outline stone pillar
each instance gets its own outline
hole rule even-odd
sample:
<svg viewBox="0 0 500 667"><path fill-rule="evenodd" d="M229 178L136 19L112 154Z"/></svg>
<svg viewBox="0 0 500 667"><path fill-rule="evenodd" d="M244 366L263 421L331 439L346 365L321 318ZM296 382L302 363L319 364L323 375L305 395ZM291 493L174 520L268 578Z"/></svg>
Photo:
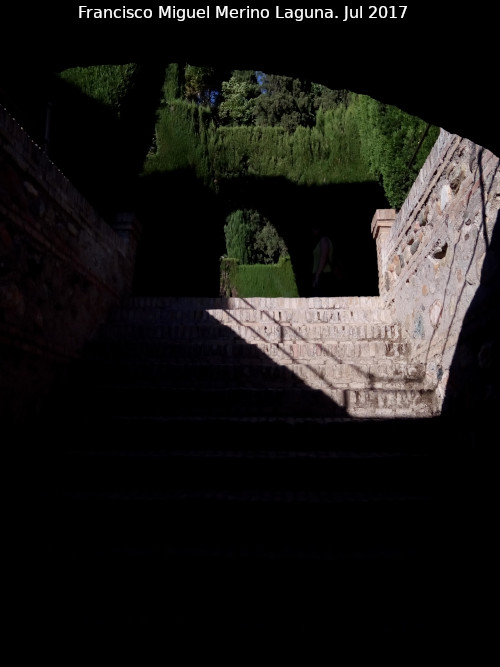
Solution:
<svg viewBox="0 0 500 667"><path fill-rule="evenodd" d="M384 279L386 268L386 262L385 249L389 234L396 217L396 209L377 209L373 217L371 225L372 235L376 242L378 271L379 295L383 295L386 290Z"/></svg>

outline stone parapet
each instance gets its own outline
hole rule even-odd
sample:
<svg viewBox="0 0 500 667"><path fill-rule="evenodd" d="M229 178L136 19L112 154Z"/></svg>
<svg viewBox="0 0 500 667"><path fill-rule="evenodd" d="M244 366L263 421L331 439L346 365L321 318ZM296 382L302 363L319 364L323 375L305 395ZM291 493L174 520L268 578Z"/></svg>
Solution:
<svg viewBox="0 0 500 667"><path fill-rule="evenodd" d="M385 279L385 275L387 260L387 243L397 212L393 209L377 209L373 217L371 227L372 235L376 243L379 286L379 293L382 294L386 291Z"/></svg>
<svg viewBox="0 0 500 667"><path fill-rule="evenodd" d="M489 151L463 138L442 131L401 209L396 215L390 231L384 233L383 243L377 244L380 276L380 294L396 321L400 322L405 336L412 342L414 358L427 364L430 373L434 374L440 399L444 402L452 364L457 369L470 353L468 342L457 348L459 339L464 340L464 321L480 289L482 301L491 303L485 317L493 319L492 313L498 312L498 300L490 299L494 282L488 280L484 268L498 265L493 242L500 203L500 180L499 159ZM481 334L485 345L497 335L491 326ZM477 367L478 348L474 353ZM461 360L456 357L458 349Z"/></svg>

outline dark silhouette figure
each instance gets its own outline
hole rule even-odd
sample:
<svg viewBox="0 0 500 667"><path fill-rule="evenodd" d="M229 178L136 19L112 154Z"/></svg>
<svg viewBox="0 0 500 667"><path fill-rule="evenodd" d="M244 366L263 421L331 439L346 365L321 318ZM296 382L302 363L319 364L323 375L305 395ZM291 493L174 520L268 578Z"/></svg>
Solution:
<svg viewBox="0 0 500 667"><path fill-rule="evenodd" d="M335 275L333 261L333 243L323 227L319 223L315 223L312 227L313 244L312 259L312 275L311 296L336 296L335 281Z"/></svg>

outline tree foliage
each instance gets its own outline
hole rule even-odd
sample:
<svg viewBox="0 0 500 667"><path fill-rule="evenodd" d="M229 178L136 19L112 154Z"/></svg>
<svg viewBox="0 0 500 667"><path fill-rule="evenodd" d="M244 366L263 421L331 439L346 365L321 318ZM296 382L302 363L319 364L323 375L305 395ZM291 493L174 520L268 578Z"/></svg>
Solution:
<svg viewBox="0 0 500 667"><path fill-rule="evenodd" d="M221 125L242 126L254 125L264 127L281 127L290 134L298 127L313 127L318 110L331 110L348 103L349 91L341 90L333 91L322 85L303 81L282 75L268 74L260 71L234 70L229 80L222 82L218 118Z"/></svg>
<svg viewBox="0 0 500 667"><path fill-rule="evenodd" d="M135 77L140 69L138 65L132 63L123 65L106 65L70 68L62 71L59 75L62 80L67 82L89 97L112 109L119 115L124 100L129 92Z"/></svg>
<svg viewBox="0 0 500 667"><path fill-rule="evenodd" d="M255 252L255 263L270 264L276 264L280 259L288 256L288 250L284 240L279 235L275 227L265 218L262 219L263 225L256 231L254 244Z"/></svg>
<svg viewBox="0 0 500 667"><path fill-rule="evenodd" d="M160 108L157 112L155 135L149 154L145 157L144 173L191 168L206 185L219 190L225 181L241 178L279 176L298 184L318 184L372 181L380 181L390 206L400 207L438 135L439 128L429 126L422 120L369 97L342 90L331 90L319 84L279 75L247 70L222 71L208 66L172 63L165 68ZM133 63L68 69L60 73L60 79L101 105L119 120L129 105L130 95L141 76L141 67ZM131 133L133 119L131 115L125 132Z"/></svg>
<svg viewBox="0 0 500 667"><path fill-rule="evenodd" d="M249 71L245 71L235 70L228 81L223 81L221 85L221 99L218 109L218 119L221 124L236 126L253 124L254 120L254 113L255 101L261 93L255 72Z"/></svg>
<svg viewBox="0 0 500 667"><path fill-rule="evenodd" d="M313 128L297 127L293 133L289 133L282 127L259 126L237 127L222 127L211 133L208 148L212 157L210 161L214 170L214 177L219 183L236 178L255 177L283 177L297 184L304 185L349 182L363 182L374 180L361 157L359 134L352 109L339 108L318 114L318 124Z"/></svg>
<svg viewBox="0 0 500 667"><path fill-rule="evenodd" d="M288 251L285 243L269 220L253 209L239 209L231 212L227 217L224 229L226 248L228 257L235 259L242 264L266 264L277 263L280 258L288 256Z"/></svg>
<svg viewBox="0 0 500 667"><path fill-rule="evenodd" d="M164 80L162 90L162 95L161 102L164 104L176 100L181 99L182 95L182 82L181 69L178 63L171 63L166 67Z"/></svg>
<svg viewBox="0 0 500 667"><path fill-rule="evenodd" d="M184 70L184 95L186 100L190 102L195 102L202 105L209 105L211 90L210 81L213 76L213 69L206 67L198 67L187 64Z"/></svg>
<svg viewBox="0 0 500 667"><path fill-rule="evenodd" d="M350 91L344 89L332 90L321 84L311 83L311 91L313 108L316 113L321 110L325 111L337 108L339 106L347 107L350 103L352 95Z"/></svg>
<svg viewBox="0 0 500 667"><path fill-rule="evenodd" d="M151 173L155 171L162 171L166 172L185 169L190 169L204 181L208 184L211 172L209 152L207 147L211 130L212 117L207 107L199 106L195 103L182 100L172 100L162 106L158 111L154 147L147 156L144 165L144 173Z"/></svg>
<svg viewBox="0 0 500 667"><path fill-rule="evenodd" d="M395 107L380 102L368 96L358 95L356 99L356 109L361 142L360 144L362 155L373 177L381 180L387 199L393 208L400 208L417 176L419 171L436 140L440 129L429 125L424 121L408 114Z"/></svg>
<svg viewBox="0 0 500 667"><path fill-rule="evenodd" d="M177 164L190 165L207 186L220 189L225 181L253 177L282 177L300 185L329 184L345 182L381 182L388 204L395 208L400 207L439 133L439 128L429 126L422 120L371 98L344 90L331 90L319 84L301 81L288 77L249 71L234 70L229 78L221 82L218 106L207 106L204 112L198 114L182 104L191 104L200 108L201 90L212 90L202 83L205 75L215 81L216 73L188 66L184 70L197 85L189 89L198 91L195 96L198 101L189 103L186 95L165 106L159 113L157 150L145 170L172 168ZM180 74L171 68L167 79L170 90L186 89L175 82Z"/></svg>
<svg viewBox="0 0 500 667"><path fill-rule="evenodd" d="M268 74L259 71L258 76L262 92L256 100L254 107L254 123L259 126L281 126L288 132L293 132L298 126L311 127L314 123L314 117L313 98L311 94L310 84L290 77Z"/></svg>

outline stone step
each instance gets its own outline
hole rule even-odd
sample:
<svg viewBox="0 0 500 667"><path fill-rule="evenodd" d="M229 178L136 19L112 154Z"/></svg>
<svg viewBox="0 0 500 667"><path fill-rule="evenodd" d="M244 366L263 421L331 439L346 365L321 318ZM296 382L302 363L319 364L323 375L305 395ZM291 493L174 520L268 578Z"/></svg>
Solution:
<svg viewBox="0 0 500 667"><path fill-rule="evenodd" d="M246 451L259 451L281 452L289 456L308 449L334 453L339 451L357 457L363 452L369 455L378 455L382 452L391 455L421 456L441 447L447 436L440 425L439 417L394 416L390 418L356 417L346 414L327 417L303 417L292 415L281 417L273 415L265 417L218 416L214 415L197 417L173 414L159 416L126 414L112 415L103 411L95 415L87 410L60 403L56 407L56 412L27 426L26 441L39 439L39 432L46 432L48 439L60 444L62 450L92 450L97 446L104 451L119 451L123 453L140 449L148 452L163 451L170 448L180 434L184 434L183 445L188 452L196 444L197 451L214 450L214 442L231 452Z"/></svg>
<svg viewBox="0 0 500 667"><path fill-rule="evenodd" d="M236 557L258 562L277 559L340 562L353 557L355 561L415 559L429 548L438 499L437 486L441 478L441 467L428 439L399 448L396 436L413 425L411 421L385 430L381 421L371 427L340 422L327 428L301 431L260 428L252 433L261 437L250 440L243 434L219 432L220 449L203 424L196 430L178 432L178 439L143 428L117 430L114 439L88 439L88 431L39 457L34 484L37 494L34 511L43 514L44 545L57 556L79 554L83 559L108 552L118 554L136 550L145 554L160 550L168 561L189 555L192 560ZM436 424L419 422L416 432L428 436L439 428ZM323 437L323 443L304 448L305 435Z"/></svg>
<svg viewBox="0 0 500 667"><path fill-rule="evenodd" d="M411 347L407 342L388 340L348 340L340 341L330 340L316 341L305 338L295 341L273 341L258 337L247 339L227 337L222 331L220 337L198 335L182 337L181 333L172 338L147 336L122 331L119 338L109 338L105 331L89 347L94 353L107 356L111 354L130 357L164 359L226 359L269 358L273 361L288 362L305 359L322 363L326 360L349 359L400 358L409 359Z"/></svg>
<svg viewBox="0 0 500 667"><path fill-rule="evenodd" d="M223 335L219 338L205 338L201 335L196 337L158 338L150 338L134 335L127 336L126 332L122 332L120 339L110 339L104 333L89 344L88 351L103 357L111 355L123 357L151 358L161 360L177 359L196 360L209 358L223 361L227 359L264 359L269 358L273 361L288 362L305 359L321 363L330 359L361 359L368 360L380 357L389 359L398 358L408 359L411 351L410 345L404 342L379 340L363 341L334 341L312 342L306 339L296 342L276 342L266 341L258 338L248 341L238 338L229 340Z"/></svg>
<svg viewBox="0 0 500 667"><path fill-rule="evenodd" d="M92 384L83 383L60 398L54 408L70 413L94 415L98 418L111 417L148 417L174 420L179 418L202 419L272 419L282 421L295 421L314 418L325 419L352 417L430 417L434 415L434 391L420 388L404 388L400 389L359 387L350 389L337 387L320 389L296 383L260 386L245 386L240 383L227 386L177 383L172 386L149 382L132 384L116 383L100 384L95 377Z"/></svg>
<svg viewBox="0 0 500 667"><path fill-rule="evenodd" d="M98 332L103 340L120 341L124 340L157 342L168 341L242 341L250 343L302 343L306 342L327 344L347 342L357 343L379 341L396 344L401 342L400 326L377 323L362 324L300 323L282 323L278 322L256 323L246 322L242 323L232 319L224 324L212 319L193 322L131 322L110 321Z"/></svg>
<svg viewBox="0 0 500 667"><path fill-rule="evenodd" d="M188 442L177 450L139 448L140 442L136 442L136 449L129 447L123 450L67 451L53 457L53 462L59 470L64 470L64 478L53 479L47 492L77 497L81 494L105 498L169 501L178 499L180 492L185 500L190 498L195 502L218 498L233 502L280 502L303 504L333 504L352 502L410 501L428 496L430 483L436 475L432 467L434 462L431 455L380 452L368 453L333 451L273 451L266 439L266 449L232 450L228 444L226 449L210 449L215 443L204 442L205 448L191 449L195 442Z"/></svg>
<svg viewBox="0 0 500 667"><path fill-rule="evenodd" d="M221 423L185 421L178 430L157 421L127 419L96 431L97 424L82 423L82 428L60 428L58 435L43 439L48 445L33 456L32 515L38 532L30 533L32 555L36 554L34 571L41 573L35 591L53 601L42 622L70 632L77 627L91 636L96 629L137 633L145 627L168 636L173 645L182 644L195 634L200 641L216 636L222 641L250 642L264 633L285 642L290 633L331 641L332 632L355 642L360 632L372 650L377 636L393 642L421 639L430 623L428 604L436 585L436 554L443 520L437 487L446 471L436 454L436 445L443 434L438 420L342 420L321 425L316 421L302 425ZM332 603L318 606L317 592Z"/></svg>
<svg viewBox="0 0 500 667"><path fill-rule="evenodd" d="M294 387L261 387L257 388L237 386L224 387L176 386L171 387L148 384L121 384L100 385L96 383L80 392L78 398L78 409L100 417L111 416L157 417L224 418L271 417L284 419L289 416L302 417L321 417L341 416L345 414L344 408L320 391L306 386Z"/></svg>
<svg viewBox="0 0 500 667"><path fill-rule="evenodd" d="M372 325L384 326L393 324L379 297L342 297L335 299L266 299L262 298L244 299L214 299L146 297L130 297L109 312L108 323L155 325L191 325L206 326L219 324L229 326L243 325L297 327L303 325L328 325L340 327L350 325Z"/></svg>
<svg viewBox="0 0 500 667"><path fill-rule="evenodd" d="M52 412L21 441L32 445L31 513L37 530L29 534L39 576L35 584L39 600L51 597L53 612L46 613L42 628L57 627L68 637L77 625L79 642L100 627L109 632L133 634L143 627L167 637L170 646L185 647L195 638L204 649L214 637L233 639L239 651L265 636L281 647L296 637L307 637L308 657L311 643L331 650L331 638L353 647L362 635L371 651L380 636L392 645L416 645L427 632L433 612L427 606L439 584L435 563L446 518L438 486L449 472L437 453L446 435L433 411L433 388L427 386L424 367L411 363L411 349L395 322L385 321L377 298L346 298L315 302L311 300L174 299L134 297L110 315L69 374ZM318 590L326 604L318 604Z"/></svg>
<svg viewBox="0 0 500 667"><path fill-rule="evenodd" d="M372 368L363 375L359 368L351 368L345 364L337 367L310 368L305 366L277 367L218 366L208 364L189 367L181 365L160 368L151 364L150 371L143 365L116 366L107 364L105 373L101 366L98 375L92 372L92 366L86 368L85 374L73 382L74 389L61 398L61 405L73 406L102 415L107 414L114 417L122 415L146 416L173 420L188 417L195 419L226 419L243 418L292 420L296 421L311 418L328 419L349 416L356 417L428 417L434 414L434 392L417 376L408 378L402 375L407 369L392 378L380 373L377 380Z"/></svg>
<svg viewBox="0 0 500 667"><path fill-rule="evenodd" d="M360 323L379 322L391 322L383 300L378 297L343 297L319 299L293 298L251 298L247 299L235 298L230 299L185 297L153 297L131 296L123 299L110 310L108 320L113 321L144 321L152 323L165 323L179 321L201 322L216 319L222 322L236 321L257 323L276 322L286 323L339 322L347 323L356 321Z"/></svg>
<svg viewBox="0 0 500 667"><path fill-rule="evenodd" d="M430 389L423 364L412 364L402 358L331 358L318 355L306 361L281 355L277 358L259 354L251 356L233 355L228 354L224 357L194 356L147 354L143 357L138 352L112 346L109 352L92 350L73 372L76 383L93 380L98 383L148 384L161 387L175 386L252 387L286 387L304 384L329 392L334 389L350 389L372 388L405 390L410 388Z"/></svg>
<svg viewBox="0 0 500 667"><path fill-rule="evenodd" d="M116 308L87 347L78 382L86 384L86 393L94 395L107 393L117 416L120 402L136 416L210 418L269 418L274 412L275 418L335 418L347 415L363 417L430 416L434 413L434 382L429 382L424 364L411 363L411 343L402 340L399 324L390 322L377 297L345 297L317 303L310 299L192 299L132 297Z"/></svg>
<svg viewBox="0 0 500 667"><path fill-rule="evenodd" d="M221 487L216 490L180 489L176 492L159 491L154 487L146 493L132 488L128 493L94 493L90 491L60 495L56 500L41 499L49 518L45 520L45 545L57 555L81 553L86 560L86 555L137 550L150 554L161 550L165 556L165 566L189 553L192 559L201 563L214 557L228 560L232 557L246 559L249 563L271 561L278 557L297 562L329 561L332 566L348 559L402 561L414 564L427 553L432 542L434 504L425 496L382 493L377 497L375 493L317 493L291 489L228 489ZM64 528L64 541L57 534Z"/></svg>
<svg viewBox="0 0 500 667"><path fill-rule="evenodd" d="M34 633L40 632L43 647L50 629L56 627L63 635L66 643L80 645L79 656L90 646L97 651L102 644L110 647L110 654L130 659L129 646L135 638L142 647L133 662L140 662L153 640L157 656L160 643L169 642L166 650L202 660L206 653L257 659L263 654L292 661L302 654L305 661L315 654L319 662L334 640L337 652L348 652L350 658L363 652L366 658L375 653L406 655L410 645L412 657L420 650L432 648L431 638L439 624L436 611L428 601L435 600L440 581L425 555L401 557L389 556L383 546L369 556L362 550L338 549L338 556L333 559L307 546L301 554L297 545L278 544L275 550L245 544L228 549L192 544L171 549L161 546L147 549L128 540L115 548L63 544L60 549L44 549L45 541L38 550L37 566L44 573L31 588L39 618ZM37 601L51 599L51 605L43 612ZM318 602L318 592L330 602L326 605ZM238 525L239 517L235 514L229 526Z"/></svg>

